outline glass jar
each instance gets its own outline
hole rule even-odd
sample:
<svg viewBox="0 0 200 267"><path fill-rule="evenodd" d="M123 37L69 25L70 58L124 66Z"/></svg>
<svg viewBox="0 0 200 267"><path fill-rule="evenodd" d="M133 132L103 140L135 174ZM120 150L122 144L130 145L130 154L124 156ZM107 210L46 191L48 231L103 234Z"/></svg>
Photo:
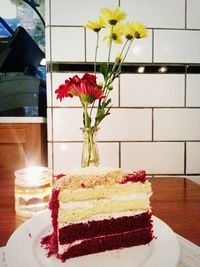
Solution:
<svg viewBox="0 0 200 267"><path fill-rule="evenodd" d="M50 196L52 187L52 172L48 168L44 167L33 167L21 169L15 172L15 207L16 215L25 218L30 218L43 212L47 210Z"/></svg>

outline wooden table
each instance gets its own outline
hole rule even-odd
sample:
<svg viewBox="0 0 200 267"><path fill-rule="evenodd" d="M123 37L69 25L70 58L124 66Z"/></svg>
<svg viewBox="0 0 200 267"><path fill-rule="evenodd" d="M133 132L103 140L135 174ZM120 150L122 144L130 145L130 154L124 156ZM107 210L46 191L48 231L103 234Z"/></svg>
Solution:
<svg viewBox="0 0 200 267"><path fill-rule="evenodd" d="M166 223L177 233L196 244L200 247L200 186L187 179L181 178L161 178L151 178L153 190L153 195L151 199L153 214L158 217ZM14 191L13 180L14 182L13 174L7 175L0 167L0 246L5 246L10 236L23 221L15 216L14 201Z"/></svg>

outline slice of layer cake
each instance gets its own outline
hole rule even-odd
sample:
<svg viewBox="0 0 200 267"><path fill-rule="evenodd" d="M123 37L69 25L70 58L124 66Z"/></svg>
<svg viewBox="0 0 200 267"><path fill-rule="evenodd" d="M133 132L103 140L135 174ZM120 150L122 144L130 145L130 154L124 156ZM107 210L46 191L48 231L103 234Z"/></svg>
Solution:
<svg viewBox="0 0 200 267"><path fill-rule="evenodd" d="M52 197L49 205L51 212L53 230L52 234L42 239L42 245L46 245L48 249L48 257L52 254L56 254L58 258L64 261L69 258L116 249L147 244L153 239L153 229L151 217L150 197L152 193L150 182L147 181L145 172L141 171L130 173L123 172L121 169L113 170L92 167L94 168L84 168L79 170L73 171L68 175L58 180L52 192Z"/></svg>

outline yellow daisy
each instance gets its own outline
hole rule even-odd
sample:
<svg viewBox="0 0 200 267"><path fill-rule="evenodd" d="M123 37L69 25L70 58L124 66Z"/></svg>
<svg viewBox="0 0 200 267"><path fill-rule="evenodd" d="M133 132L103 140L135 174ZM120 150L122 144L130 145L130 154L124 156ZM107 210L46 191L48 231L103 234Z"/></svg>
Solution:
<svg viewBox="0 0 200 267"><path fill-rule="evenodd" d="M95 22L88 21L88 23L84 26L87 28L92 30L96 32L98 32L102 29L104 25L104 21L102 17L99 17L99 21Z"/></svg>
<svg viewBox="0 0 200 267"><path fill-rule="evenodd" d="M111 25L116 25L117 23L118 22L125 19L126 15L120 8L117 8L113 10L107 8L103 8L101 11L103 19L104 19L105 23L109 23Z"/></svg>
<svg viewBox="0 0 200 267"><path fill-rule="evenodd" d="M121 37L124 33L124 25L120 24L118 24L114 26L108 26L107 29L108 34L103 38L103 41L108 40L108 46L109 44L111 39L117 44L122 44L122 39Z"/></svg>
<svg viewBox="0 0 200 267"><path fill-rule="evenodd" d="M133 23L127 22L124 26L124 34L126 38L126 39L130 40L134 38L135 36L135 24Z"/></svg>
<svg viewBox="0 0 200 267"><path fill-rule="evenodd" d="M135 31L135 36L137 39L144 38L147 36L147 30L145 26L140 22L136 22L134 23Z"/></svg>

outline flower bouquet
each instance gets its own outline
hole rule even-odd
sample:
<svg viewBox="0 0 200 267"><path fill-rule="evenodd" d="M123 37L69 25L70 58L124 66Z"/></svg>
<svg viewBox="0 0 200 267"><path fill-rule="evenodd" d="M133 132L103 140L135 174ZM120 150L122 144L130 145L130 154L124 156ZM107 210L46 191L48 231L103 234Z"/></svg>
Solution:
<svg viewBox="0 0 200 267"><path fill-rule="evenodd" d="M99 157L97 147L95 141L95 136L98 130L99 125L103 119L109 115L112 105L112 101L110 97L110 91L113 90L113 81L118 77L121 72L121 67L125 60L129 50L134 40L146 37L147 35L147 30L143 24L139 22L131 23L133 22L120 23L126 18L126 14L119 8L113 10L105 8L101 9L101 15L98 21L94 22L89 21L85 26L85 27L94 31L97 35L94 59L94 74L85 73L81 78L76 75L66 80L64 84L61 84L55 92L57 95L57 99L63 100L63 98L72 97L79 97L81 105L83 109L83 127L82 129L85 142L84 144L81 163L82 167L87 167L91 165L99 166ZM101 64L97 66L97 59L99 43L100 42L99 33L103 28L106 28L106 34L103 39L103 41L107 41L108 53L107 62ZM113 44L122 44L121 51L116 57L114 62L111 62L111 52ZM103 81L97 82L97 71L101 73L103 77Z"/></svg>

